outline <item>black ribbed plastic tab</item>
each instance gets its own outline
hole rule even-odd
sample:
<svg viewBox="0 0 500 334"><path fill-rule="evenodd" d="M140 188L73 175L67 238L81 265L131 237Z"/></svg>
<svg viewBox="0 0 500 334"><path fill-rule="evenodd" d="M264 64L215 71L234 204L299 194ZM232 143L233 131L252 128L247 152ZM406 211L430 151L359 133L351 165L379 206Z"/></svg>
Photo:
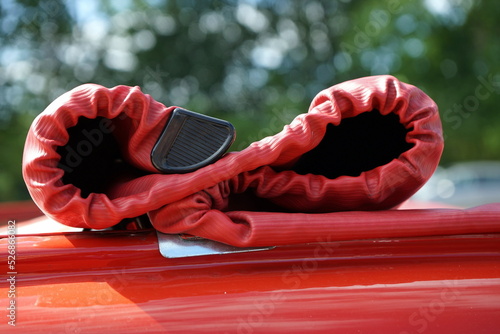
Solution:
<svg viewBox="0 0 500 334"><path fill-rule="evenodd" d="M151 159L154 166L160 171L164 173L186 173L191 172L214 162L220 158L228 149L235 139L235 130L232 124L226 121L200 114L180 108L176 108L172 113L170 118L154 147L151 153Z"/></svg>

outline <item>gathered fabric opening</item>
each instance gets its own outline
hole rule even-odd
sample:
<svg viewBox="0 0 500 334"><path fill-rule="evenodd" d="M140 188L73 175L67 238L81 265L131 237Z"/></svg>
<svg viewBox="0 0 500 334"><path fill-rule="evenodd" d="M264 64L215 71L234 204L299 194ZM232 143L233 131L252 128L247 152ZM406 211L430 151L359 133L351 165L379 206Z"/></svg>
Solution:
<svg viewBox="0 0 500 334"><path fill-rule="evenodd" d="M315 148L301 156L291 169L301 175L311 174L322 175L330 179L336 178L343 175L350 176L358 176L363 172L368 171L388 163L413 147L413 144L406 141L406 136L413 128L407 129L400 122L398 115L394 114L383 115L375 109L370 112L364 112L354 117L342 119L339 125L328 124L326 133L322 140Z"/></svg>
<svg viewBox="0 0 500 334"><path fill-rule="evenodd" d="M61 181L65 184L71 184L80 189L82 198L86 198L92 193L105 193L111 184L119 179L132 174L136 177L144 173L123 161L118 143L113 134L114 126L111 120L103 117L98 117L94 119L89 119L84 117L80 117L76 125L67 129L69 136L69 140L67 144L57 148L57 153L61 156L57 167L65 171Z"/></svg>

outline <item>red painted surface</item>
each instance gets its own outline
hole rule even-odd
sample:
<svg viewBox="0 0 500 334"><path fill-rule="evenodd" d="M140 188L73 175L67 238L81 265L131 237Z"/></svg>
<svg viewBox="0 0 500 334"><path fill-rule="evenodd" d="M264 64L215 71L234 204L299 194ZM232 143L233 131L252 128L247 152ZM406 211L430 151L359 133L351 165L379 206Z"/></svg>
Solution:
<svg viewBox="0 0 500 334"><path fill-rule="evenodd" d="M4 202L0 203L0 227L6 224L8 220L13 220L22 221L30 219L37 217L44 215L43 214L33 201L20 201L16 202Z"/></svg>
<svg viewBox="0 0 500 334"><path fill-rule="evenodd" d="M500 326L500 234L349 241L279 247L268 251L174 259L166 259L159 254L156 235L154 231L111 232L84 232L18 236L16 264L16 330L23 333L313 333L497 333ZM8 302L8 288L3 281L0 291L2 310ZM7 238L0 239L1 258L6 260ZM2 332L12 329L3 316L0 325Z"/></svg>

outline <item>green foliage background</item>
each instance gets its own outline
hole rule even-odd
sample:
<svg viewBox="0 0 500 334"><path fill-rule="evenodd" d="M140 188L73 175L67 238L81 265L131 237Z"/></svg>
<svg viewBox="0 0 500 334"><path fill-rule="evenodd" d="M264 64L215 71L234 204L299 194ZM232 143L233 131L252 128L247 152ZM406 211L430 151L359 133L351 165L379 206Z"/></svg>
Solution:
<svg viewBox="0 0 500 334"><path fill-rule="evenodd" d="M60 94L82 83L93 82L110 87L120 84L141 86L144 91L166 105L177 105L231 121L237 129L238 138L232 149L239 150L255 140L276 133L297 114L306 112L310 101L319 90L343 81L368 75L391 74L422 89L439 104L447 142L442 164L466 160L500 160L500 114L497 110L500 103L500 47L499 30L500 3L496 1L450 0L413 0L361 1L337 0L289 1L250 0L246 1L142 0L119 1L1 0L0 6L0 201L29 199L21 174L22 151L27 130L35 116Z"/></svg>

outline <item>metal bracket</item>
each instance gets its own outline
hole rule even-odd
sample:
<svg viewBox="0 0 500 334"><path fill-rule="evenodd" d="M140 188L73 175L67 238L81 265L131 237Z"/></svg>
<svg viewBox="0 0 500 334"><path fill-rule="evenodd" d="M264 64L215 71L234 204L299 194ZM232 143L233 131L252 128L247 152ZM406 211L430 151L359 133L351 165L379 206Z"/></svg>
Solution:
<svg viewBox="0 0 500 334"><path fill-rule="evenodd" d="M259 251L274 249L274 247L259 247L243 248L232 246L207 239L197 237L175 234L165 234L157 231L160 253L166 258L179 258L199 256L237 253Z"/></svg>

